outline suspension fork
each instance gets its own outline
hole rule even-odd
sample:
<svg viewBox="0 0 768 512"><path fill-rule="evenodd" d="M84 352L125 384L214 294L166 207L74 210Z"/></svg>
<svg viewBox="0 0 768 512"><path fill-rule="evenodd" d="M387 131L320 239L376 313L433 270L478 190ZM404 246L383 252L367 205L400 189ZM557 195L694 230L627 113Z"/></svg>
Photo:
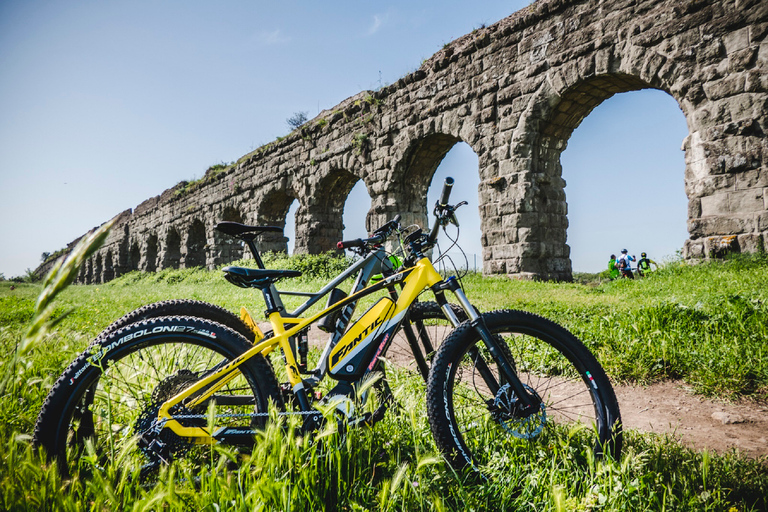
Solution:
<svg viewBox="0 0 768 512"><path fill-rule="evenodd" d="M498 366L501 377L507 382L524 406L524 410L534 412L538 409L541 401L527 390L519 378L515 370L500 347L499 342L487 326L484 319L469 301L456 278L453 276L433 287L438 302L449 319L454 320L455 316L447 304L443 291L447 289L454 293L459 303L468 316L470 324L476 331L491 354L492 358ZM477 349L474 347L470 349L469 354L494 397L502 385L497 381L490 368Z"/></svg>

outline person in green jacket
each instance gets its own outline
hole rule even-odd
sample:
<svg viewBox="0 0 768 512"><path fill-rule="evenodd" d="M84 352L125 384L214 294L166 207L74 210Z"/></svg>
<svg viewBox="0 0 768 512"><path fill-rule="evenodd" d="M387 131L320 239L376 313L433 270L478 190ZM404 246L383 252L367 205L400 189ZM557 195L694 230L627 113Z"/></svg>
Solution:
<svg viewBox="0 0 768 512"><path fill-rule="evenodd" d="M618 268L615 254L612 254L608 263L609 277L610 280L613 280L619 277L620 272Z"/></svg>
<svg viewBox="0 0 768 512"><path fill-rule="evenodd" d="M654 264L655 269L659 269L657 263L650 259L645 252L641 252L641 259L639 260L637 269L639 274L642 278L646 274L651 272L651 264Z"/></svg>

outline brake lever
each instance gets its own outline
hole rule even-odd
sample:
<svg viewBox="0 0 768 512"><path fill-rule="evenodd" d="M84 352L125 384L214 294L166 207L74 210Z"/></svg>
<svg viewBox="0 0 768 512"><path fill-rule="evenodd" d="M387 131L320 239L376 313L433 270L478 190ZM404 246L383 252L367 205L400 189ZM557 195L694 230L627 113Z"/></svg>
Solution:
<svg viewBox="0 0 768 512"><path fill-rule="evenodd" d="M462 206L466 205L469 203L466 201L461 201L461 202L451 208L449 215L449 219L448 219L450 223L455 225L455 226L459 227L459 223L457 218L455 214L456 210Z"/></svg>

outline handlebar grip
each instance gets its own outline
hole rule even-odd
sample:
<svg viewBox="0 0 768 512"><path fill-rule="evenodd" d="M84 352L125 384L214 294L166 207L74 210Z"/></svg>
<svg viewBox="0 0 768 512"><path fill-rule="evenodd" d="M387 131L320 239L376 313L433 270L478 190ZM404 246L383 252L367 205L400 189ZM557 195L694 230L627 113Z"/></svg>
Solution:
<svg viewBox="0 0 768 512"><path fill-rule="evenodd" d="M448 176L445 180L439 202L440 205L444 205L448 204L449 197L451 193L452 187L454 183L454 179Z"/></svg>
<svg viewBox="0 0 768 512"><path fill-rule="evenodd" d="M354 239L356 240L341 241L337 242L337 249L344 249L356 247L361 247L365 245L362 239Z"/></svg>

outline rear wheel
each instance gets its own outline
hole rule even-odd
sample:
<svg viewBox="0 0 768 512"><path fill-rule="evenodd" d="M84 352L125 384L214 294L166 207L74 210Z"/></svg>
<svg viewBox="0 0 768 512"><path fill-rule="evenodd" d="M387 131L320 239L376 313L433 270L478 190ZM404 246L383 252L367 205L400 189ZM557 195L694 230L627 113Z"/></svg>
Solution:
<svg viewBox="0 0 768 512"><path fill-rule="evenodd" d="M570 448L586 457L587 450L598 456L608 453L617 458L621 448L620 413L613 389L604 371L592 354L566 329L539 316L519 311L496 311L482 315L485 322L526 390L540 405L531 410L526 410L495 362L474 328L468 323L463 324L440 346L430 373L427 394L428 411L431 429L439 447L455 469L470 468L479 471L481 466L516 450L528 448L531 443L542 443L546 446L565 441Z"/></svg>
<svg viewBox="0 0 768 512"><path fill-rule="evenodd" d="M155 423L160 405L198 380L212 373L247 350L251 345L237 333L217 323L191 317L162 317L131 324L100 339L70 365L58 380L45 401L35 426L34 444L45 449L49 457L56 460L63 474L70 475L81 470L99 470L120 457L120 469L144 477L150 475L165 461L188 458L201 462L205 460L207 449L173 433L170 429L160 429L158 434L149 434ZM263 356L256 355L241 364L235 376L209 400L192 409L180 404L170 411L183 426L205 427L211 406L215 415L214 427L236 427L246 430L262 427L267 419L268 406L271 401L281 410L282 403L274 374Z"/></svg>
<svg viewBox="0 0 768 512"><path fill-rule="evenodd" d="M185 299L174 299L155 303L143 306L126 314L111 324L99 334L96 340L100 339L121 328L142 320L167 316L177 316L196 317L215 322L234 330L249 341L253 342L254 334L241 319L229 311L217 305L201 301Z"/></svg>

